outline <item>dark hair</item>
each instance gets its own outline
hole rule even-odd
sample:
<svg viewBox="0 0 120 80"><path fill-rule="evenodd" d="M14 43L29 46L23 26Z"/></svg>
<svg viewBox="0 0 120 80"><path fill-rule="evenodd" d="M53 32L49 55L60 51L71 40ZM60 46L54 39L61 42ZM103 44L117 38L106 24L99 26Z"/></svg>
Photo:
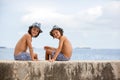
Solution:
<svg viewBox="0 0 120 80"><path fill-rule="evenodd" d="M31 33L31 29L36 26L30 26L28 32L31 36L32 34ZM40 29L38 33L36 36L33 37L38 37L39 35L42 31Z"/></svg>
<svg viewBox="0 0 120 80"><path fill-rule="evenodd" d="M53 26L53 28L50 32L50 35L54 38L53 34L51 33L55 30L58 30L60 32L61 36L63 36L63 32L64 32L62 28L58 27L55 26L57 25Z"/></svg>

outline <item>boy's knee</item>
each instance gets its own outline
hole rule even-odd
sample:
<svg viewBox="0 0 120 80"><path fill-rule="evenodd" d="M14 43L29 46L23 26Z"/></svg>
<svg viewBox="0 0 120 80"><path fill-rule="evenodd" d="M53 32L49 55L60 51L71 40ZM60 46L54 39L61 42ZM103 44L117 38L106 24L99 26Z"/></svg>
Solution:
<svg viewBox="0 0 120 80"><path fill-rule="evenodd" d="M34 55L34 59L38 59L38 56L35 52Z"/></svg>
<svg viewBox="0 0 120 80"><path fill-rule="evenodd" d="M46 54L50 54L48 55L52 54L52 51L51 50L47 50L46 53Z"/></svg>

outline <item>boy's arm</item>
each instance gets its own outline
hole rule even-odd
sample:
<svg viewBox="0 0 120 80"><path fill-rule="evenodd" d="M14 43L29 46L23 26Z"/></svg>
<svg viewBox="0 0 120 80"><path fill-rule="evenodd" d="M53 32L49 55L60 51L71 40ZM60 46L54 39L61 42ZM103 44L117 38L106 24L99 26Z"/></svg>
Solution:
<svg viewBox="0 0 120 80"><path fill-rule="evenodd" d="M44 49L47 50L45 49L55 50L56 52L56 48L48 46L45 46Z"/></svg>
<svg viewBox="0 0 120 80"><path fill-rule="evenodd" d="M65 37L61 37L59 43L59 45L56 51L54 56L51 60L51 61L55 61L58 55L61 51L63 46L63 44Z"/></svg>
<svg viewBox="0 0 120 80"><path fill-rule="evenodd" d="M26 35L27 41L27 45L29 48L31 58L34 62L34 57L33 50L31 42L32 42L32 39L30 35Z"/></svg>

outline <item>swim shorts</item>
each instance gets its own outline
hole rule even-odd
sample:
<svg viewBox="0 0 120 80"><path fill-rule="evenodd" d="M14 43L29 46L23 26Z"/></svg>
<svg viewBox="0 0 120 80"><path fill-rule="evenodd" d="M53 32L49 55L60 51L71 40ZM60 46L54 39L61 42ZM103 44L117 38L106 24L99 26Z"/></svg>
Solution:
<svg viewBox="0 0 120 80"><path fill-rule="evenodd" d="M56 59L56 61L66 61L70 60L70 58L66 58L62 53L59 53ZM52 59L55 54L55 51L53 51L52 54Z"/></svg>
<svg viewBox="0 0 120 80"><path fill-rule="evenodd" d="M30 54L26 52L21 52L20 54L16 55L14 55L14 59L17 60L32 60Z"/></svg>

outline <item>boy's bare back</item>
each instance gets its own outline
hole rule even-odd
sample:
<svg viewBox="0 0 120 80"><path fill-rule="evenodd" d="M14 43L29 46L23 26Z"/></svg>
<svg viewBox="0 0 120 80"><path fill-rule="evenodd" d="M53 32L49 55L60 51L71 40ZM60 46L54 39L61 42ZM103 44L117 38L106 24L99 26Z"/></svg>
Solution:
<svg viewBox="0 0 120 80"><path fill-rule="evenodd" d="M14 53L14 55L16 55L22 52L26 52L27 48L27 47L31 47L32 49L31 40L32 42L32 38L30 34L25 34L18 42L16 45Z"/></svg>
<svg viewBox="0 0 120 80"><path fill-rule="evenodd" d="M72 46L69 40L64 36L61 37L59 42L60 42L63 41L62 46L61 52L65 55L63 56L69 57L67 58L71 57L72 53ZM59 44L60 44L61 43L59 43Z"/></svg>

